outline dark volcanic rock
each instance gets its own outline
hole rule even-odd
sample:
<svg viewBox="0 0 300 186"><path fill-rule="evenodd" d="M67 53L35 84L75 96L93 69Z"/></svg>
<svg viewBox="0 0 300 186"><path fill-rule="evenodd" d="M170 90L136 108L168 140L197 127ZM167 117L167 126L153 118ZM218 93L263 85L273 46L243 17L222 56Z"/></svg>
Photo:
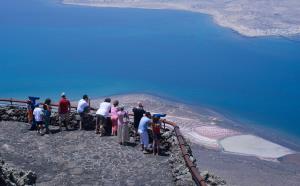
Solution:
<svg viewBox="0 0 300 186"><path fill-rule="evenodd" d="M186 167L185 162L182 156L182 154L179 147L177 139L175 135L174 131L170 131L163 134L162 137L167 138L170 143L172 144L171 147L171 154L169 160L168 159L171 169L172 167L172 175L174 179L175 183L175 185L180 186L192 186L196 185L191 174L190 173L188 168Z"/></svg>
<svg viewBox="0 0 300 186"><path fill-rule="evenodd" d="M37 177L35 173L31 171L27 171L19 170L9 167L0 157L0 185L3 186L17 186L34 185L36 181Z"/></svg>
<svg viewBox="0 0 300 186"><path fill-rule="evenodd" d="M171 151L172 153L169 159L169 162L172 169L172 174L176 185L181 186L190 186L196 185L189 170L185 164L185 162L182 156L182 154L179 148L178 142L174 132L168 131L170 132L166 132L161 136L168 139L168 141L172 144L171 147ZM211 186L226 185L226 181L219 177L206 171L204 171L200 173L203 178L208 186ZM196 166L196 160L193 155L193 153L189 145L191 143L187 141L186 140L185 145L188 150L190 160L194 163L195 167Z"/></svg>
<svg viewBox="0 0 300 186"><path fill-rule="evenodd" d="M25 107L17 106L4 106L0 107L0 121L10 121L8 120L14 121L27 122L27 112Z"/></svg>
<svg viewBox="0 0 300 186"><path fill-rule="evenodd" d="M207 171L203 171L202 173L201 171L201 175L208 185L216 186L219 185L226 185L226 181L219 177L214 175L215 174L212 174Z"/></svg>

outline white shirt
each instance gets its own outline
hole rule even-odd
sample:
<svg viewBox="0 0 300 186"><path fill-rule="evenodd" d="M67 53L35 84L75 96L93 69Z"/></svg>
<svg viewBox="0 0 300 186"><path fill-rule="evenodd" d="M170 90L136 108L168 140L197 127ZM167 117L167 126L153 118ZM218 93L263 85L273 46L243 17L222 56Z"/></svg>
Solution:
<svg viewBox="0 0 300 186"><path fill-rule="evenodd" d="M36 107L33 112L34 117L36 122L44 121L43 120L43 112L42 108Z"/></svg>
<svg viewBox="0 0 300 186"><path fill-rule="evenodd" d="M78 102L77 111L79 113L85 112L84 111L84 109L89 106L87 102L85 101L87 100L82 99Z"/></svg>
<svg viewBox="0 0 300 186"><path fill-rule="evenodd" d="M111 104L107 102L102 102L100 105L99 109L97 110L96 114L101 115L105 117L109 117L109 113L111 109Z"/></svg>

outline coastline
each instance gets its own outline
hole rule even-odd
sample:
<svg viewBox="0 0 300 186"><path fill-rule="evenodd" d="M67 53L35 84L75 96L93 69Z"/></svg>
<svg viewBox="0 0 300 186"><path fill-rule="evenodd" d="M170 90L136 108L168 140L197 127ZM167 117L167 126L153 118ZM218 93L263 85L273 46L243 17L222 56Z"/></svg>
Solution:
<svg viewBox="0 0 300 186"><path fill-rule="evenodd" d="M227 118L221 113L205 108L200 108L196 109L189 105L172 100L173 101L153 95L142 93L129 94L115 95L109 96L113 99L118 99L120 103L125 105L127 110L129 111L140 101L144 103L146 111L147 110L154 113L166 113L167 115L166 119L177 123L183 133L191 142L209 149L221 151L228 153L250 156L254 156L260 159L272 161L277 161L277 159L290 154L295 154L296 151L283 146L263 136L258 135L247 130L247 128L241 128L241 124L237 127L233 127L232 123L235 123L229 118ZM98 108L98 104L104 99L102 98L93 99L90 106ZM263 146L254 146L250 144L248 139L250 137L252 142L255 141ZM240 145L233 142L232 139L236 139L241 142L242 146L238 147ZM254 151L249 152L240 147L245 146ZM261 153L259 148L266 149L267 154ZM236 149L229 148L230 146L237 147ZM227 141L230 141L228 146ZM227 143L225 145L221 143Z"/></svg>
<svg viewBox="0 0 300 186"><path fill-rule="evenodd" d="M245 148L244 143L249 143L249 140L240 137L247 134L246 133L218 126L224 121L220 116L214 117L215 115L204 114L194 110L189 105L160 98L152 95L144 94L127 94L125 95L117 95L109 96L113 99L118 99L122 105L125 105L126 110L130 110L139 101L144 101L145 109L153 113L158 112L164 112L168 114L167 119L176 122L180 127L181 131L185 136L193 151L193 155L200 170L207 170L212 175L217 175L225 179L228 185L250 185L259 186L262 182L268 185L297 185L300 180L300 153L296 153L285 156L278 154L279 151L283 152L284 147L276 146L276 149L271 148L271 157L268 153L269 158L263 157L258 157L262 154L249 154L224 151L220 146L214 146L217 140L229 139L232 137L239 138L229 143L229 147L240 149L239 145L234 143L238 141ZM98 107L100 102L104 101L104 97L102 97L91 101L91 106ZM251 139L250 142L256 142L260 136L254 136L254 139ZM256 153L264 152L264 149L254 149ZM266 140L265 146L275 146ZM86 137L94 137L89 133L84 133ZM9 154L11 148L7 148L3 146ZM76 105L78 101L72 101L72 105ZM194 139L202 135L202 139L196 140ZM3 129L7 129L4 122ZM9 132L4 132L3 135L9 134ZM248 147L253 151L253 147L249 146ZM5 123L11 126L13 123ZM32 137L25 135L22 137ZM69 137L73 136L70 132ZM45 138L46 142L49 139ZM70 139L74 142L73 138ZM283 156L278 158L278 156Z"/></svg>
<svg viewBox="0 0 300 186"><path fill-rule="evenodd" d="M157 1L151 2L145 2L140 0L131 2L122 1L110 2L93 1L71 0L62 0L62 4L69 5L87 6L91 7L114 8L129 8L152 9L165 9L186 11L198 13L205 14L212 16L214 22L218 25L222 27L228 28L244 36L249 37L275 36L279 36L288 37L298 35L300 34L300 25L297 24L297 20L295 23L290 23L283 20L279 20L278 21L276 17L272 17L271 12L266 19L260 22L258 21L260 17L262 17L265 15L259 15L264 13L263 9L259 11L253 6L250 10L246 9L244 15L242 11L244 7L235 2L229 2L228 4L220 2L219 6L217 2L195 1L190 1L178 3L162 2ZM274 12L274 14L283 14L286 12L284 10L286 7L280 4L278 5L273 5L278 12ZM298 13L292 13L288 16L296 16ZM246 22L251 22L251 24L247 25ZM294 11L298 10L297 7L293 7L297 10L292 10ZM246 0L245 0L245 3L250 3ZM255 6L259 6L258 2ZM226 9L226 11L222 11L222 9Z"/></svg>
<svg viewBox="0 0 300 186"><path fill-rule="evenodd" d="M225 179L228 185L249 185L250 181L254 185L259 186L263 182L269 185L296 185L300 180L300 153L280 145L270 139L247 130L247 128L234 127L227 123L232 120L222 115L222 114L204 107L202 113L201 108L197 108L184 103L143 93L138 94L126 94L109 96L113 99L118 99L122 105L125 105L126 110L131 111L131 109L139 101L143 102L146 110L153 112L162 112L167 114L167 119L178 124L182 133L191 144L192 151L200 170L207 170L211 173L219 176ZM103 101L104 97L100 97L91 101L91 105L98 108L99 103ZM224 148L224 142L229 141Z"/></svg>

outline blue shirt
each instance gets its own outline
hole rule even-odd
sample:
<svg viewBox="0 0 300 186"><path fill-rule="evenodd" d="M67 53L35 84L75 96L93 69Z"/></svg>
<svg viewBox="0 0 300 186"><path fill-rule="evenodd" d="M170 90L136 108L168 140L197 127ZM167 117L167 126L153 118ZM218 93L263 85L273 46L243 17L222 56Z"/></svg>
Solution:
<svg viewBox="0 0 300 186"><path fill-rule="evenodd" d="M143 132L147 132L148 127L151 122L151 119L147 118L149 117L144 116L140 121L139 125L138 130L143 133Z"/></svg>

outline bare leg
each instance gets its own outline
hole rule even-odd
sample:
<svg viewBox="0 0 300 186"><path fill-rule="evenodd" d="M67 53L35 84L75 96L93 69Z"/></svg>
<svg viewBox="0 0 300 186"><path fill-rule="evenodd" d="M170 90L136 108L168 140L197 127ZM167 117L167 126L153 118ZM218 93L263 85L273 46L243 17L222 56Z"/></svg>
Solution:
<svg viewBox="0 0 300 186"><path fill-rule="evenodd" d="M99 132L100 129L100 125L99 127L100 123L100 119L97 115L96 120L96 134L100 134L100 130Z"/></svg>
<svg viewBox="0 0 300 186"><path fill-rule="evenodd" d="M67 131L68 129L69 121L67 117L65 120L65 127Z"/></svg>
<svg viewBox="0 0 300 186"><path fill-rule="evenodd" d="M62 124L63 120L62 122L62 118L63 117L59 116L59 130L62 131Z"/></svg>
<svg viewBox="0 0 300 186"><path fill-rule="evenodd" d="M79 130L82 130L82 120L80 120L79 123Z"/></svg>
<svg viewBox="0 0 300 186"><path fill-rule="evenodd" d="M160 143L158 139L157 141L157 145L156 143L157 147L157 153L159 156L160 152Z"/></svg>

